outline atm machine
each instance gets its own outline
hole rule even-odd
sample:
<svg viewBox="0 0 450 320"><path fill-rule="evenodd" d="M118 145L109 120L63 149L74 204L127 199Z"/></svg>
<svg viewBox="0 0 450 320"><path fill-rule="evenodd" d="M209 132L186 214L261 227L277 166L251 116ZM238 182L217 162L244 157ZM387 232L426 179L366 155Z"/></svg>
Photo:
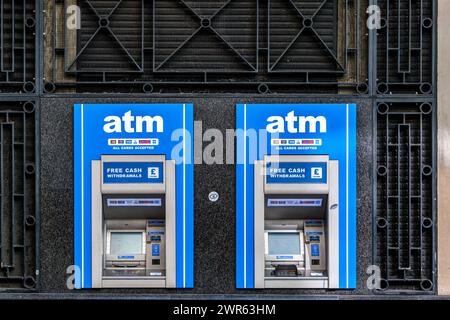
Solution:
<svg viewBox="0 0 450 320"><path fill-rule="evenodd" d="M92 288L148 288L152 287L165 288L176 287L175 262L176 258L175 237L176 224L175 207L175 163L161 155L103 155L100 160L92 161L92 228Z"/></svg>
<svg viewBox="0 0 450 320"><path fill-rule="evenodd" d="M323 155L272 155L255 162L254 187L254 272L255 288L339 288L339 200L338 161L334 161Z"/></svg>

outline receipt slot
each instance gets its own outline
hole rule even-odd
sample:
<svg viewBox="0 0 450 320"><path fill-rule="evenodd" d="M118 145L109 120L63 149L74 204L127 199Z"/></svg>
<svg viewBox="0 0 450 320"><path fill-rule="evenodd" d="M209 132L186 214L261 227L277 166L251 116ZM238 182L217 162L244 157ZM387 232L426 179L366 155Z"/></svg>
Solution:
<svg viewBox="0 0 450 320"><path fill-rule="evenodd" d="M271 155L255 162L254 176L254 288L339 288L339 176L338 161L330 160L328 156L318 155Z"/></svg>
<svg viewBox="0 0 450 320"><path fill-rule="evenodd" d="M92 249L92 288L129 288L138 287L147 288L154 287L165 288L176 287L176 251L175 178L175 161L167 160L161 155L103 155L100 160L92 160L91 191L92 221L91 225Z"/></svg>

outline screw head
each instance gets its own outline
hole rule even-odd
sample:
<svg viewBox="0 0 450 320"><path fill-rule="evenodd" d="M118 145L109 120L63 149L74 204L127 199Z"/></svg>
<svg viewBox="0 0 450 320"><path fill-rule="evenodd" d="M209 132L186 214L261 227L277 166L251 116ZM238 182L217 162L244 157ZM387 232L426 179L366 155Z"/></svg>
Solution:
<svg viewBox="0 0 450 320"><path fill-rule="evenodd" d="M213 191L209 193L208 198L211 202L215 202L218 201L219 197L219 194L215 191Z"/></svg>

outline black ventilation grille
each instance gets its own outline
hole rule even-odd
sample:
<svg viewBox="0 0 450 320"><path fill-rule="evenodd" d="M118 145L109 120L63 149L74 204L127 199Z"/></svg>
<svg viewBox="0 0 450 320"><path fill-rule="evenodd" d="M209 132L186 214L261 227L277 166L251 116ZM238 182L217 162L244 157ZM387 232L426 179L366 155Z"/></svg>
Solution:
<svg viewBox="0 0 450 320"><path fill-rule="evenodd" d="M436 22L434 18L434 0L413 1L409 0L377 0L381 10L381 28L378 32L377 41L378 50L377 73L377 92L381 94L400 93L431 95L434 89L433 68L434 63L433 36Z"/></svg>
<svg viewBox="0 0 450 320"><path fill-rule="evenodd" d="M0 290L5 289L19 288L34 289L37 283L36 266L36 228L37 224L36 205L36 133L35 121L36 105L34 101L20 102L8 102L0 101L0 178L1 182L0 199Z"/></svg>
<svg viewBox="0 0 450 320"><path fill-rule="evenodd" d="M48 2L47 9L55 14L45 14L46 43L45 60L53 66L45 68L45 92L124 92L131 93L172 92L277 92L368 93L368 61L367 56L368 38L365 17L368 0L317 0L313 1L275 0L155 0L151 1L137 0L76 0L62 2L53 0ZM63 14L68 8L70 17L73 13L71 6L76 3L80 7L81 26L80 30L67 30Z"/></svg>
<svg viewBox="0 0 450 320"><path fill-rule="evenodd" d="M258 12L257 1L252 0L202 1L159 1L155 1L155 12L154 19L155 39L154 72L185 72L238 73L242 72L255 73L258 69L258 39L257 34Z"/></svg>
<svg viewBox="0 0 450 320"><path fill-rule="evenodd" d="M144 2L140 0L117 1L91 0L89 1L80 1L82 32L79 32L77 43L77 56L66 65L67 73L74 72L87 76L86 80L89 80L88 74L102 74L97 80L107 79L107 75L111 74L113 80L116 73L123 74L142 73L144 66L144 50L148 50L150 46L145 47L144 34L150 34L151 28L143 29L143 13Z"/></svg>
<svg viewBox="0 0 450 320"><path fill-rule="evenodd" d="M337 57L337 30L338 26L337 17L337 11L338 3L334 1L296 1L270 0L269 21L269 72L294 72L314 75L323 71L329 78L332 73L341 73L346 70Z"/></svg>
<svg viewBox="0 0 450 320"><path fill-rule="evenodd" d="M434 181L435 177L434 158L434 107L431 102L413 103L393 103L379 102L376 107L376 157L375 161L376 191L374 223L374 236L375 264L381 268L381 290L388 291L407 291L434 292L435 286L434 240L436 224L434 213Z"/></svg>
<svg viewBox="0 0 450 320"><path fill-rule="evenodd" d="M36 77L35 70L35 54L36 56L35 45L36 23L35 1L25 0L1 0L0 6L0 93L16 93L20 92L31 93L35 93L35 81Z"/></svg>

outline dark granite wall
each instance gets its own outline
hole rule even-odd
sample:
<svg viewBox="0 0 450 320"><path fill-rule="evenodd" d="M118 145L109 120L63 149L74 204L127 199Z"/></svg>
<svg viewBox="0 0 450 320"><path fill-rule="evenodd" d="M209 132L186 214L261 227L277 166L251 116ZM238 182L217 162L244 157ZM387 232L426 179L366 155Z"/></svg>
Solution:
<svg viewBox="0 0 450 320"><path fill-rule="evenodd" d="M325 294L338 295L371 294L366 285L367 276L364 271L372 262L372 222L371 218L372 188L372 100L357 98L300 98L277 96L259 96L239 98L213 96L209 97L183 96L150 98L98 98L80 95L68 97L42 97L40 105L41 148L40 155L41 167L40 206L41 210L40 249L40 284L39 291L43 293L69 293L80 296L110 293L119 294L145 294L145 296L165 294L218 294L223 297L233 294L252 294L248 298L266 295L308 295ZM236 290L235 285L235 167L231 165L209 165L203 164L195 166L195 222L194 289L123 289L81 290L71 291L66 288L66 268L73 263L73 131L72 106L76 103L163 103L167 102L192 102L195 107L195 120L202 120L203 131L215 127L225 134L225 130L235 128L235 103L328 103L337 102L358 104L357 193L357 290ZM209 191L218 191L220 200L214 203L208 200Z"/></svg>

